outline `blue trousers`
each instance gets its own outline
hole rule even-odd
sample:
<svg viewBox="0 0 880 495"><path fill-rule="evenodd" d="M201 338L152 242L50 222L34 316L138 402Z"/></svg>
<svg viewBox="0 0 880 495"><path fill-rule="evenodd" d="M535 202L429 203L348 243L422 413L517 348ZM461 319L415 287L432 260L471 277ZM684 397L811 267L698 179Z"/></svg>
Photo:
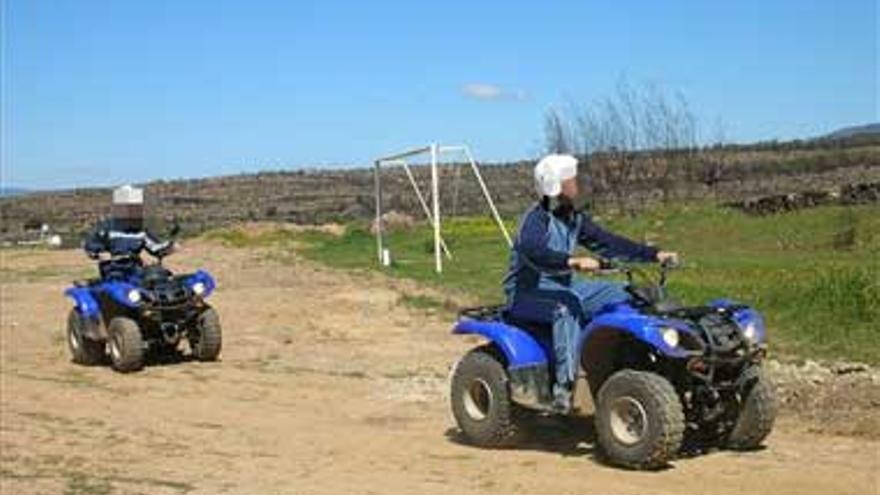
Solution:
<svg viewBox="0 0 880 495"><path fill-rule="evenodd" d="M623 284L618 282L575 279L570 286L547 286L524 290L520 289L513 294L509 303L509 313L515 320L541 324L552 324L553 342L555 358L555 377L554 394L557 398L570 392L576 379L579 363L578 348L581 332L592 316L606 305L628 301L631 297L625 290Z"/></svg>

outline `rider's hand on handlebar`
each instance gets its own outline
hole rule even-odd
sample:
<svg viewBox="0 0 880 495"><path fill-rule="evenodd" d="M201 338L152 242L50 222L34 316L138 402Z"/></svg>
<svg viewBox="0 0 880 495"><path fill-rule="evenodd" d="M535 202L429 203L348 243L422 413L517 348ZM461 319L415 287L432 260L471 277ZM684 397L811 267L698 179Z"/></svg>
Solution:
<svg viewBox="0 0 880 495"><path fill-rule="evenodd" d="M172 241L166 241L163 246L155 251L155 256L162 257L166 257L177 251L178 251L178 246L176 242Z"/></svg>
<svg viewBox="0 0 880 495"><path fill-rule="evenodd" d="M597 271L601 268L601 264L598 260L588 257L570 257L568 263L569 267L577 271Z"/></svg>
<svg viewBox="0 0 880 495"><path fill-rule="evenodd" d="M679 264L679 256L677 252L665 251L659 251L656 257L657 261L663 264L674 266Z"/></svg>

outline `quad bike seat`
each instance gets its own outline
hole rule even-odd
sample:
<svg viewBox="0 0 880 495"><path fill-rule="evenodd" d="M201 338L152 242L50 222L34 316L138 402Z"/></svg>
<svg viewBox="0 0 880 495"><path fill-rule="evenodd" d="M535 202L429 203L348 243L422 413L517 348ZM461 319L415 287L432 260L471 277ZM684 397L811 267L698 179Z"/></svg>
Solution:
<svg viewBox="0 0 880 495"><path fill-rule="evenodd" d="M498 305L482 306L466 308L459 312L459 317L464 318L482 321L499 321L522 329L532 333L552 332L552 322L542 321L529 318L524 315L516 315L512 313L506 304L500 304Z"/></svg>
<svg viewBox="0 0 880 495"><path fill-rule="evenodd" d="M500 304L498 305L480 306L465 308L459 311L459 318L476 320L481 321L486 321L501 320L502 314L507 306Z"/></svg>
<svg viewBox="0 0 880 495"><path fill-rule="evenodd" d="M526 332L537 335L544 334L548 334L552 333L553 327L552 322L536 321L521 319L514 317L508 313L504 318L504 322L526 331Z"/></svg>

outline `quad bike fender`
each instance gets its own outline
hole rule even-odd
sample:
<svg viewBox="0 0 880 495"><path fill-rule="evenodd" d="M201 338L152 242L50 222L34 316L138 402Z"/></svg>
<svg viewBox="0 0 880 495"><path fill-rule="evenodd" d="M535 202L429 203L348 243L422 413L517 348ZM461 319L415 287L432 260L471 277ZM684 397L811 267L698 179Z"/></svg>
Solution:
<svg viewBox="0 0 880 495"><path fill-rule="evenodd" d="M750 326L754 329L754 343L762 343L766 341L766 327L763 316L758 311L751 307L742 305L732 300L726 299L716 299L709 302L709 306L721 308L736 308L733 312L733 317L740 329L744 330Z"/></svg>
<svg viewBox="0 0 880 495"><path fill-rule="evenodd" d="M141 303L139 302L134 303L129 298L129 293L134 290L141 290L136 286L127 282L114 280L102 283L102 290L108 294L116 302L124 307L132 309L136 309L140 307Z"/></svg>
<svg viewBox="0 0 880 495"><path fill-rule="evenodd" d="M96 299L89 289L82 287L73 287L66 290L63 294L73 300L76 311L83 317L90 320L97 320L100 316L100 308Z"/></svg>
<svg viewBox="0 0 880 495"><path fill-rule="evenodd" d="M85 336L94 340L106 339L106 328L104 327L98 302L94 295L89 289L82 287L73 287L65 290L65 295L74 301L74 309L82 319Z"/></svg>
<svg viewBox="0 0 880 495"><path fill-rule="evenodd" d="M680 346L672 347L665 342L662 336L662 329L670 327L684 333L691 333L690 329L678 322L655 317L656 316L642 314L632 309L618 309L617 311L601 314L595 317L587 326L581 336L579 355L586 351L585 347L590 346L592 337L597 336L600 331L609 332L609 331L622 333L648 345L661 355L674 358L686 358L691 354Z"/></svg>
<svg viewBox="0 0 880 495"><path fill-rule="evenodd" d="M191 290L196 284L201 283L204 287L204 291L200 296L204 298L210 295L216 287L215 279L205 270L200 269L189 276L186 280L186 284Z"/></svg>
<svg viewBox="0 0 880 495"><path fill-rule="evenodd" d="M531 335L516 327L496 321L464 320L458 321L452 333L480 335L488 340L503 353L507 363L507 370L510 386L511 400L523 406L536 409L546 409L552 401L550 368L546 349Z"/></svg>
<svg viewBox="0 0 880 495"><path fill-rule="evenodd" d="M546 365L548 361L547 354L538 341L526 332L516 327L497 321L482 321L465 319L458 322L453 330L453 334L471 334L483 336L498 347L503 353L507 361L508 368L513 369L538 365Z"/></svg>

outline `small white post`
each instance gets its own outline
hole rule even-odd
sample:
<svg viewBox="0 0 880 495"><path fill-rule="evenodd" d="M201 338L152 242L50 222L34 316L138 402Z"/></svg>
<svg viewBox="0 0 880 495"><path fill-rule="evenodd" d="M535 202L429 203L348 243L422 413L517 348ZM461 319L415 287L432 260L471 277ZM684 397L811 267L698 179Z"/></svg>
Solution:
<svg viewBox="0 0 880 495"><path fill-rule="evenodd" d="M432 143L430 147L431 161L432 193L433 211L434 243L436 272L439 274L442 273L441 236L440 200L439 195L438 156L438 147L436 143Z"/></svg>
<svg viewBox="0 0 880 495"><path fill-rule="evenodd" d="M374 163L374 181L376 234L377 250L377 255L380 266L383 266L384 256L382 214L382 197L381 174L381 160L376 160Z"/></svg>

